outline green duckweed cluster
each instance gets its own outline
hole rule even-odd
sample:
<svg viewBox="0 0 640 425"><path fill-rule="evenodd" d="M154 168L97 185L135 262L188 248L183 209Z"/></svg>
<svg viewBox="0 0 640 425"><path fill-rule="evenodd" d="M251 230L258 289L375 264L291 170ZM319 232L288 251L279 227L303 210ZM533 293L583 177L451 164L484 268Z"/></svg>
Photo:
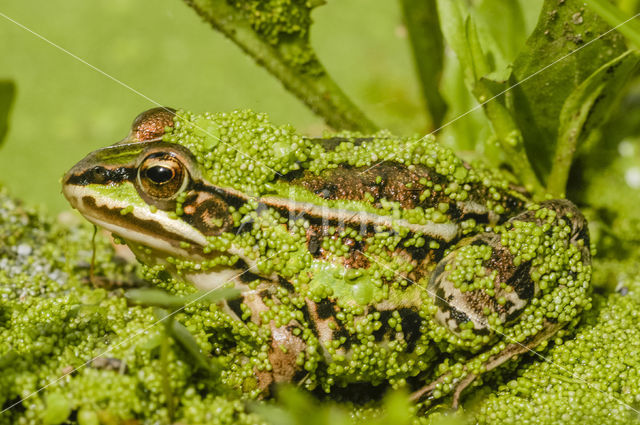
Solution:
<svg viewBox="0 0 640 425"><path fill-rule="evenodd" d="M151 309L128 305L120 285L137 281L132 266L114 256L112 249L99 237L96 275L103 277L106 288L94 287L89 280L89 262L91 258L91 232L88 226L64 226L42 217L12 200L3 189L0 195L0 234L3 242L0 254L0 406L7 410L0 415L0 424L57 424L70 422L85 425L122 423L137 418L149 423L166 423L168 414L162 376L169 375L174 394L180 401L175 417L184 419L189 423L258 423L257 419L245 412L243 404L222 393L218 377L202 375L179 350L172 351L168 371L160 363L159 350L163 336L161 327L151 325L156 321Z"/></svg>
<svg viewBox="0 0 640 425"><path fill-rule="evenodd" d="M311 23L310 13L311 9L311 1L307 0L280 0L258 1L236 1L230 2L234 7L242 11L251 24L254 29L261 34L266 41L274 45L281 41L288 36L306 37L308 31Z"/></svg>
<svg viewBox="0 0 640 425"><path fill-rule="evenodd" d="M18 404L0 415L0 423L13 424L45 423L114 424L135 419L141 423L167 423L167 410L162 388L162 375L169 374L176 403L175 420L181 423L257 424L269 419L288 418L294 423L304 424L304 415L295 413L304 406L318 410L318 423L333 423L338 416L345 423L371 423L379 408L377 403L358 406L348 403L338 407L334 403L302 402L297 393L281 395L276 404L259 404L248 411L241 394L222 386L219 379L207 375L191 365L191 358L176 345L172 345L169 369L165 371L159 359L159 347L163 336L159 326L139 333L156 321L150 309L126 304L122 289L112 287L96 288L88 280L91 232L88 226L62 226L22 206L2 192L0 202L0 233L4 242L0 257L0 404L5 408ZM638 416L633 410L640 402L639 350L640 308L640 272L633 262L606 264L625 276L617 293L595 296L593 309L584 315L579 327L569 332L559 332L551 342L552 347L541 354L553 364L533 354L527 354L518 362L490 374L453 417L437 407L427 412L408 409L405 396L394 396L385 403L386 415L397 423L530 423L534 424L569 423L628 423ZM222 350L232 349L236 343L234 332L248 331L225 329L220 313L213 307L189 306L179 318L197 340L203 351L225 359ZM134 281L130 267L118 260L106 243L99 242L96 274L117 283ZM113 366L105 367L104 362L91 362L21 402L20 400L112 347L104 356ZM191 292L190 285L165 279L153 282L179 293ZM214 336L209 334L214 326L220 332ZM146 271L148 277L162 274Z"/></svg>
<svg viewBox="0 0 640 425"><path fill-rule="evenodd" d="M617 271L624 271L630 275L621 282L620 292L594 296L594 309L584 314L578 331L569 333L560 332L552 341L554 348L534 357L534 362L522 365L515 371L513 379L499 378L500 384L497 389L472 408L475 418L482 424L498 423L505 424L533 423L542 424L562 423L567 424L621 424L636 423L640 418L640 315L640 270L636 264L615 263Z"/></svg>

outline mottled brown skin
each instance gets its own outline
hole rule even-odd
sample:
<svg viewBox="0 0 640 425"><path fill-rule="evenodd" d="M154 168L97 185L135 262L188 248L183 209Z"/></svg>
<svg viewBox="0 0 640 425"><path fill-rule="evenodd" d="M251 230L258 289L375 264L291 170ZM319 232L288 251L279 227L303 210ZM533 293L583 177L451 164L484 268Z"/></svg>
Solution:
<svg viewBox="0 0 640 425"><path fill-rule="evenodd" d="M145 141L152 140L156 140L162 137L165 132L165 127L173 127L173 121L176 111L175 109L166 107L158 107L146 111L137 116L132 125L129 136L129 140Z"/></svg>
<svg viewBox="0 0 640 425"><path fill-rule="evenodd" d="M495 224L523 210L525 205L525 198L512 196L508 193L503 193L502 202L505 212L501 217L487 210L477 211L471 207L472 202L480 206L488 195L486 187L476 184L470 187L468 200L452 203L448 196L442 191L431 190L430 196L421 201L420 196L428 187L420 183L421 179L445 187L448 183L445 177L424 166L418 165L408 166L396 162L384 161L374 167L364 167L354 168L346 165L324 171L318 175L308 171L297 172L281 177L294 185L300 186L327 200L350 200L363 201L367 199L365 194L369 193L374 199L373 206L379 208L381 199L397 202L405 209L420 207L427 208L437 207L441 202L450 205L446 215L452 220L461 221L472 218L478 222ZM376 182L381 177L380 183Z"/></svg>

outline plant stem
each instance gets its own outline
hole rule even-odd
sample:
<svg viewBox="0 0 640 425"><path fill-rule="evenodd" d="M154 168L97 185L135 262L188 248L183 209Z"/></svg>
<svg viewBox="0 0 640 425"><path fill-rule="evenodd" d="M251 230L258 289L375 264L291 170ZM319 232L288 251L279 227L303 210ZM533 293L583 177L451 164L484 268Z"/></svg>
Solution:
<svg viewBox="0 0 640 425"><path fill-rule="evenodd" d="M547 190L553 196L559 198L564 197L570 169L576 149L581 127L585 122L576 120L570 124L570 128L566 133L565 137L559 138L553 162L553 166L549 175L547 182Z"/></svg>
<svg viewBox="0 0 640 425"><path fill-rule="evenodd" d="M306 51L301 53L311 55L315 66L312 73L301 72L285 60L280 51L260 37L240 12L229 4L226 0L186 0L184 1L216 29L234 42L260 65L281 81L285 88L291 92L306 104L312 111L323 118L327 124L336 129L344 129L370 133L375 132L377 128L344 93L337 85L322 66L313 51Z"/></svg>
<svg viewBox="0 0 640 425"><path fill-rule="evenodd" d="M614 27L632 18L613 4L608 0L584 0L586 4L611 26ZM617 30L631 40L636 47L640 47L640 23L634 18L617 28Z"/></svg>
<svg viewBox="0 0 640 425"><path fill-rule="evenodd" d="M169 316L165 320L161 344L161 366L163 370L161 371L162 377L162 382L164 397L165 395L169 423L173 423L175 414L175 410L172 390L169 371L169 359L168 361L170 347L169 342L171 325L173 327L173 317Z"/></svg>
<svg viewBox="0 0 640 425"><path fill-rule="evenodd" d="M408 32L415 65L422 89L422 97L429 114L432 128L436 128L440 126L447 110L447 105L439 91L439 84L443 66L443 38L439 23L435 0L400 0L406 27Z"/></svg>
<svg viewBox="0 0 640 425"><path fill-rule="evenodd" d="M500 99L495 99L484 104L485 113L491 122L495 133L505 153L514 172L529 191L539 198L545 193L544 189L536 175L525 151L523 137L512 116L508 110L500 101ZM482 103L494 96L494 91L489 88L487 80L483 79L479 79L475 84L473 92L479 102Z"/></svg>

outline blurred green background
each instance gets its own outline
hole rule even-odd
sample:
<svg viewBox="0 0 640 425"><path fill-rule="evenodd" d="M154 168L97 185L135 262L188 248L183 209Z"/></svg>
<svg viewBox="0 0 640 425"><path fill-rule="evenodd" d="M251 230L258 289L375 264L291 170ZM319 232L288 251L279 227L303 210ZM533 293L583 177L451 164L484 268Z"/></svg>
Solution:
<svg viewBox="0 0 640 425"><path fill-rule="evenodd" d="M265 71L220 34L214 31L180 0L67 0L24 2L1 0L0 12L155 101L165 105L197 111L218 111L246 108L267 112L275 123L291 123L304 133L318 135L325 128L321 120L317 118ZM9 132L0 150L0 181L8 186L12 194L32 204L44 205L53 213L69 208L60 192L59 179L64 172L91 150L114 143L126 135L130 123L138 113L155 105L148 100L94 70L5 18L0 17L0 40L3 47L0 62L0 79L11 79L16 83L17 92L10 120ZM426 131L411 57L397 1L339 0L315 9L312 42L328 70L349 96L379 125L400 133Z"/></svg>

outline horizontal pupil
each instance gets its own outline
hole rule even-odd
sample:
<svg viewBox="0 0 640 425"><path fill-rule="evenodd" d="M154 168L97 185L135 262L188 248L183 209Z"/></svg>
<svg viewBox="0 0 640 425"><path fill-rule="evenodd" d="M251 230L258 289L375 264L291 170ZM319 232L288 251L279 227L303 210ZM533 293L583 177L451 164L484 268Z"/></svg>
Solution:
<svg viewBox="0 0 640 425"><path fill-rule="evenodd" d="M160 166L155 166L147 169L146 172L146 176L155 183L160 184L165 183L172 179L174 175L173 170L166 167Z"/></svg>

